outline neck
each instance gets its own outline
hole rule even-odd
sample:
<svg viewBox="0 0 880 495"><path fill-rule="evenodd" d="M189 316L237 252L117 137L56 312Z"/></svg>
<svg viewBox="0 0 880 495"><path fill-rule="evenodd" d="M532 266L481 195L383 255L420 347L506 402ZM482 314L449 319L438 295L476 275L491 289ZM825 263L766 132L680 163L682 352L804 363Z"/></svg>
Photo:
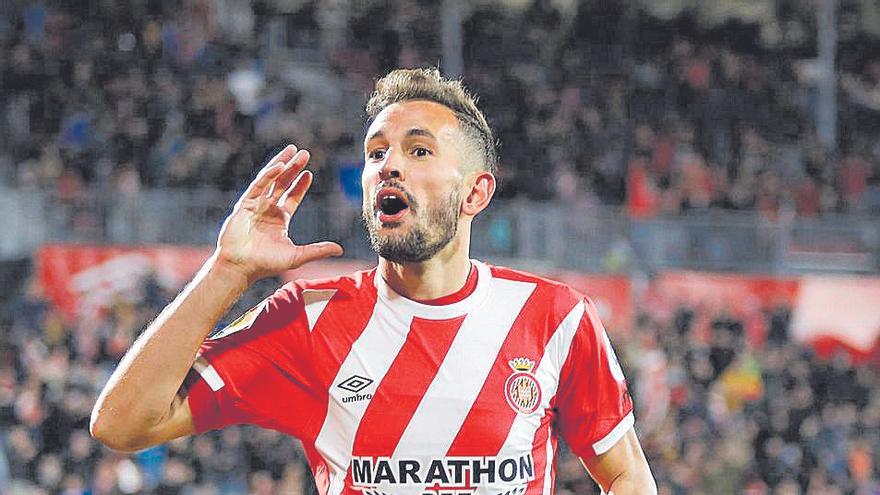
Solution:
<svg viewBox="0 0 880 495"><path fill-rule="evenodd" d="M407 298L415 300L430 300L440 298L454 293L464 287L470 272L469 247L469 239L457 236L447 246L431 259L422 262L410 263L398 263L379 258L378 273L395 292Z"/></svg>

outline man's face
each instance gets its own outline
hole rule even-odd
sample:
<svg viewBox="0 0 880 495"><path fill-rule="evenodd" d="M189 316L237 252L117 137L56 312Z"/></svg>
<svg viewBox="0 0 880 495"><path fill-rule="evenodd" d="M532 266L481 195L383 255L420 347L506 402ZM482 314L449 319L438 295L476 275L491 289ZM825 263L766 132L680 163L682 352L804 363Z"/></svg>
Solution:
<svg viewBox="0 0 880 495"><path fill-rule="evenodd" d="M365 166L362 177L362 185L364 194L363 217L373 247L379 256L393 262L420 262L431 258L443 249L455 236L461 211L464 176L461 151L468 139L461 130L454 114L450 109L437 103L419 100L396 103L385 108L376 118L367 132L365 143Z"/></svg>

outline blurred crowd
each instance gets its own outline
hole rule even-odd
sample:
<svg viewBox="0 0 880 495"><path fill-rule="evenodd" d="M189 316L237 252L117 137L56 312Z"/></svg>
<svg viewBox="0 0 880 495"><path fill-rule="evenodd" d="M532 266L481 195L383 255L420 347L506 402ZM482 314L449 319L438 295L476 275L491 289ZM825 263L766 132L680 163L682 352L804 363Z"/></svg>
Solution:
<svg viewBox="0 0 880 495"><path fill-rule="evenodd" d="M880 383L875 364L855 364L845 353L825 361L789 338L789 309L780 305L759 315L762 336L755 340L753 318L709 311L704 306L673 303L662 311L641 305L634 330L610 329L634 396L639 434L663 495L719 495L739 493L789 495L877 494L880 487ZM118 361L144 326L173 295L148 276L138 292L120 300L102 316L94 320L67 321L47 302L38 284L32 281L2 309L0 329L0 493L18 494L111 495L141 493L200 495L290 495L314 493L311 475L298 442L278 433L253 427L237 427L180 440L133 455L118 454L100 445L88 435L88 416L97 394ZM581 495L598 493L577 459L561 447L556 494ZM277 279L260 283L231 311L228 320L274 289Z"/></svg>
<svg viewBox="0 0 880 495"><path fill-rule="evenodd" d="M755 39L746 44L736 40L753 34L748 26L730 26L700 33L685 21L665 24L640 11L631 12L627 2L580 2L567 19L551 2L535 1L520 13L491 6L475 12L465 24L465 80L475 86L502 139L502 172L509 195L524 194L533 198L626 205L630 214L639 218L713 208L760 211L771 218L786 210L809 217L832 212L880 213L880 149L870 130L880 123L877 105L880 86L880 59L865 57L840 70L850 92L841 91L839 103L839 146L836 153L821 145L816 130L818 92L814 65L792 53L759 49Z"/></svg>
<svg viewBox="0 0 880 495"><path fill-rule="evenodd" d="M759 211L771 218L787 210L808 217L837 212L880 213L880 148L872 132L880 122L880 59L876 58L877 40L841 36L836 149L821 145L817 135L818 75L809 55L815 39L810 18L797 17L797 2L780 1L773 15L787 44L764 47L751 24L732 22L711 29L686 16L660 21L631 2L487 2L461 4L462 78L476 92L501 141L502 195L625 206L637 218L716 208ZM125 2L30 2L4 2L0 17L0 182L14 187L50 189L62 202L84 194L91 185L110 196L155 186L240 188L264 159L285 142L294 141L312 149L318 173L315 194L338 194L345 188L345 169L361 161L362 103L376 77L395 66L430 66L443 58L442 3L417 0L346 2L293 1L227 2L216 0ZM323 88L346 88L361 98L322 101L296 75L308 72Z"/></svg>
<svg viewBox="0 0 880 495"><path fill-rule="evenodd" d="M181 440L132 455L118 454L100 446L88 433L88 418L99 389L139 333L173 295L149 275L135 295L122 296L110 310L95 319L67 322L45 298L38 283L28 282L18 297L8 302L0 313L0 473L0 494L46 494L87 495L137 493L176 494L307 494L313 483L300 445L282 434L253 427L239 427ZM272 278L258 283L230 311L230 315L239 314L273 291L280 282Z"/></svg>
<svg viewBox="0 0 880 495"><path fill-rule="evenodd" d="M0 181L13 187L51 189L60 201L72 201L97 187L109 194L128 195L144 187L214 187L233 191L249 180L270 152L292 140L313 150L315 169L335 162L353 146L354 137L338 124L341 117L308 101L260 56L254 30L263 29L264 16L258 15L259 4L229 3L221 14L214 9L220 2L196 1L184 2L5 2L0 11L0 135ZM319 172L316 193L336 178Z"/></svg>
<svg viewBox="0 0 880 495"><path fill-rule="evenodd" d="M762 312L760 322L751 321L744 315L708 311L705 307L680 305L670 311L642 313L634 334L621 342L640 416L647 452L664 494L725 494L729 493L794 495L873 494L880 490L880 395L876 363L856 365L843 351L826 360L818 359L813 350L789 339L790 309L782 305ZM763 334L757 337L748 326L761 326Z"/></svg>
<svg viewBox="0 0 880 495"><path fill-rule="evenodd" d="M821 146L816 130L818 91L808 35L793 47L759 48L748 25L734 23L712 32L692 20L658 20L624 2L581 2L566 11L558 2L536 0L524 2L480 2L462 12L463 78L474 91L501 140L501 196L624 206L632 217L643 218L711 209L756 210L771 219L790 211L807 218L834 213L880 214L880 63L875 40L861 40L840 52L837 149ZM337 1L32 1L0 2L0 186L51 191L60 202L74 202L93 191L124 197L148 187L240 189L271 152L290 140L310 148L317 171L313 194L342 195L351 166L361 159L362 110L345 98L330 102L314 98L315 88L277 67L301 66L328 77L325 85L366 97L375 78L394 66L430 66L442 59L441 3L418 0L341 2ZM880 388L876 367L855 365L845 354L825 362L788 337L788 310L782 306L763 315L766 339L746 339L742 317L675 303L667 313L643 309L633 330L611 332L633 389L642 441L663 494L872 494L880 492ZM70 322L49 304L33 280L0 310L0 493L90 495L141 493L200 495L313 493L311 477L297 442L273 432L245 426L181 440L131 456L103 449L88 434L88 414L98 391L136 335L173 295L148 280L135 300L121 300L101 319ZM576 459L562 454L556 493L568 495L598 493ZM268 281L230 313L241 312L278 282ZM797 20L777 11L788 35Z"/></svg>

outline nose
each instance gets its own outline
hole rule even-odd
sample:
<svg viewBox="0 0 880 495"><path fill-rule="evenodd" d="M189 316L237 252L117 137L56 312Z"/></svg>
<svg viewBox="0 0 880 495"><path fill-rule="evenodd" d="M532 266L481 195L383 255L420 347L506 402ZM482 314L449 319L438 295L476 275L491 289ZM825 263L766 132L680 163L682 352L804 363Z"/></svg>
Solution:
<svg viewBox="0 0 880 495"><path fill-rule="evenodd" d="M390 148L386 153L385 159L379 171L379 177L382 181L391 179L404 180L403 166L404 167L402 159L398 157L399 153L395 153Z"/></svg>

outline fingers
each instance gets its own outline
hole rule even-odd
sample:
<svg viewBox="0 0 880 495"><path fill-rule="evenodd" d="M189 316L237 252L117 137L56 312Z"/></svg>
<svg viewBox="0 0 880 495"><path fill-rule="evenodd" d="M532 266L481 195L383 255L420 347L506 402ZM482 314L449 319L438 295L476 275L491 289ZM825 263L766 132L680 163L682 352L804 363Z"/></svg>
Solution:
<svg viewBox="0 0 880 495"><path fill-rule="evenodd" d="M297 147L293 145L288 145L270 160L268 161L266 166L259 172L257 176L243 193L242 198L251 199L257 198L261 195L266 194L270 187L284 169L284 165L292 159L297 152Z"/></svg>
<svg viewBox="0 0 880 495"><path fill-rule="evenodd" d="M245 191L242 196L243 199L254 199L258 198L266 193L274 182L284 169L283 163L274 163L261 171L260 173L248 187Z"/></svg>
<svg viewBox="0 0 880 495"><path fill-rule="evenodd" d="M308 162L310 158L310 153L306 150L300 150L284 165L284 169L281 173L275 180L272 190L268 193L268 197L277 205L283 196L292 185L294 181Z"/></svg>
<svg viewBox="0 0 880 495"><path fill-rule="evenodd" d="M313 181L313 174L309 171L303 171L298 175L296 179L283 194L279 200L278 205L290 215L294 215Z"/></svg>
<svg viewBox="0 0 880 495"><path fill-rule="evenodd" d="M297 145L289 144L284 148L270 160L266 163L269 164L280 162L284 163L290 160L295 154L298 150Z"/></svg>
<svg viewBox="0 0 880 495"><path fill-rule="evenodd" d="M293 255L290 264L290 269L295 269L307 263L321 259L340 256L343 254L343 249L338 243L326 241L300 246L298 246L296 251Z"/></svg>

